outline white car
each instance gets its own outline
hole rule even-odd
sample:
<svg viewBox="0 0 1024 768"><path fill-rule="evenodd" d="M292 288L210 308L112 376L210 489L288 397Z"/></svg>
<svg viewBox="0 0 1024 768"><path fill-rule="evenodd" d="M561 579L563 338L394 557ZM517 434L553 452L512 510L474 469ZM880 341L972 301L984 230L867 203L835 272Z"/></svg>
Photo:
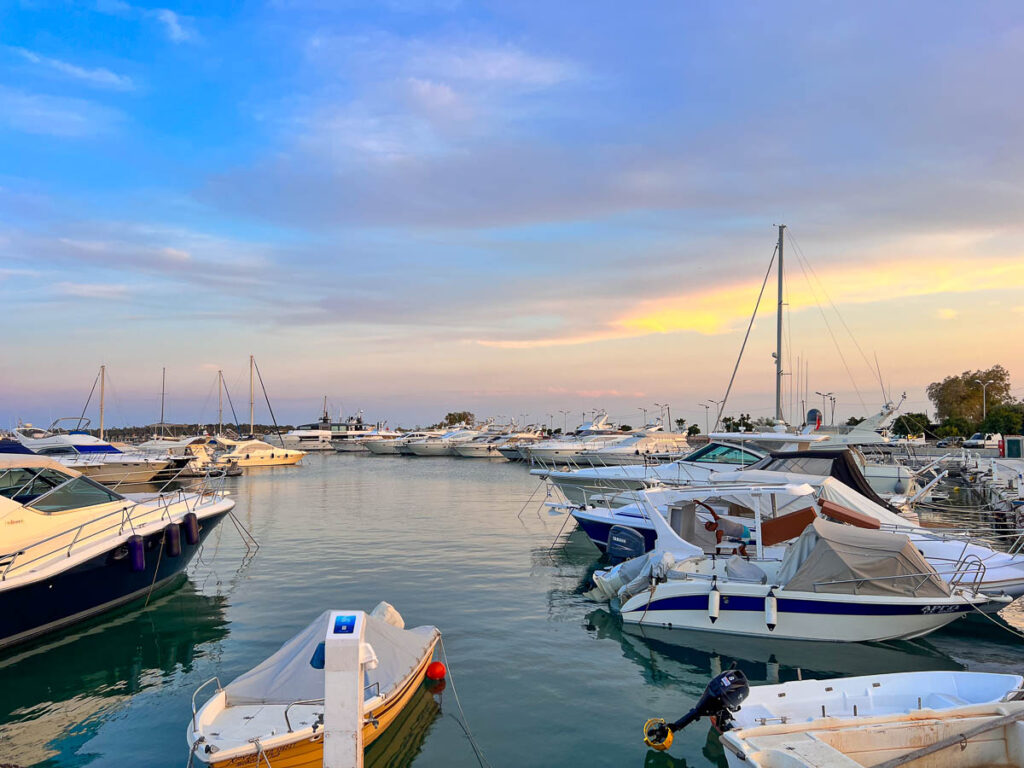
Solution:
<svg viewBox="0 0 1024 768"><path fill-rule="evenodd" d="M979 433L974 434L963 443L963 447L968 448L998 448L1003 439L1002 435L998 433Z"/></svg>

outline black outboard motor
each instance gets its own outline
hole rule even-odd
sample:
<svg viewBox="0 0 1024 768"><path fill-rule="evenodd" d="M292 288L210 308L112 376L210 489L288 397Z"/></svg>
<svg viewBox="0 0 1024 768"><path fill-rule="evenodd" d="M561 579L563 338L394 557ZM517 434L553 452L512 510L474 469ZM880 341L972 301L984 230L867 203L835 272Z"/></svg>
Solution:
<svg viewBox="0 0 1024 768"><path fill-rule="evenodd" d="M672 742L672 734L703 717L712 718L716 727L719 731L729 730L733 713L740 710L740 706L749 694L749 685L746 677L742 670L732 668L722 673L711 680L698 702L688 713L674 723L666 723L663 719L657 718L647 721L644 727L644 740L647 745L659 750L668 749Z"/></svg>
<svg viewBox="0 0 1024 768"><path fill-rule="evenodd" d="M606 549L606 556L612 562L619 562L644 555L646 551L646 544L643 534L632 528L620 525L614 525L610 528Z"/></svg>

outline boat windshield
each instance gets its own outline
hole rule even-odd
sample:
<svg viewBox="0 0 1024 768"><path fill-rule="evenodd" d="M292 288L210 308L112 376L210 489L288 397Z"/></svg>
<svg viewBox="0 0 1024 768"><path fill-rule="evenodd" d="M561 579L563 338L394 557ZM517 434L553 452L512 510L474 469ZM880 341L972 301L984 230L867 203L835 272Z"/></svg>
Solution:
<svg viewBox="0 0 1024 768"><path fill-rule="evenodd" d="M122 500L120 495L85 477L76 477L68 480L59 486L39 495L27 505L35 510L49 514L114 502Z"/></svg>
<svg viewBox="0 0 1024 768"><path fill-rule="evenodd" d="M731 464L743 466L749 466L760 460L761 457L736 446L727 445L719 443L710 443L686 457L682 460L687 462L706 463Z"/></svg>
<svg viewBox="0 0 1024 768"><path fill-rule="evenodd" d="M49 468L21 467L8 470L0 474L0 495L23 504L31 501L61 485L70 479L70 476Z"/></svg>

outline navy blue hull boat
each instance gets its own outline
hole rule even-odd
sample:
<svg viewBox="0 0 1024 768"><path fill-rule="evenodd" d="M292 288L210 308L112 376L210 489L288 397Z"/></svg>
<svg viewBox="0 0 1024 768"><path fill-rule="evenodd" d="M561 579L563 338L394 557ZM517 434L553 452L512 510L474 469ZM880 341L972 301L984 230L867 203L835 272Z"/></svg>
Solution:
<svg viewBox="0 0 1024 768"><path fill-rule="evenodd" d="M234 501L212 492L166 494L143 501L131 500L47 458L36 456L0 457L0 649L74 624L153 593L183 571L213 529L233 509Z"/></svg>

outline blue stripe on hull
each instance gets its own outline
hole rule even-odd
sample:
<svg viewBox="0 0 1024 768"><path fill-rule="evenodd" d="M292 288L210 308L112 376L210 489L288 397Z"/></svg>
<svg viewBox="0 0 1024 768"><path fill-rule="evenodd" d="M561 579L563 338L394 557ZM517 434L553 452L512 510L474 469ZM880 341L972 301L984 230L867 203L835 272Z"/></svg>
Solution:
<svg viewBox="0 0 1024 768"><path fill-rule="evenodd" d="M0 592L0 616L4 617L0 629L0 648L4 648L68 626L131 601L136 596L146 594L152 585L165 583L184 570L205 539L227 513L226 511L201 520L199 543L188 546L183 530L181 537L181 555L170 557L165 548L161 556L162 529L145 537L145 568L138 572L131 570L129 556L114 558L114 548L55 576Z"/></svg>
<svg viewBox="0 0 1024 768"><path fill-rule="evenodd" d="M958 613L970 611L970 605L930 605L856 604L788 598L777 598L777 613L836 615L853 615L876 616L921 615L927 613ZM708 611L709 595L677 596L655 600L645 607L647 611ZM765 612L765 598L752 596L732 596L722 595L720 603L720 613L730 611ZM645 610L640 607L633 610Z"/></svg>

